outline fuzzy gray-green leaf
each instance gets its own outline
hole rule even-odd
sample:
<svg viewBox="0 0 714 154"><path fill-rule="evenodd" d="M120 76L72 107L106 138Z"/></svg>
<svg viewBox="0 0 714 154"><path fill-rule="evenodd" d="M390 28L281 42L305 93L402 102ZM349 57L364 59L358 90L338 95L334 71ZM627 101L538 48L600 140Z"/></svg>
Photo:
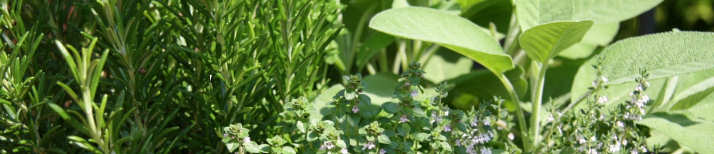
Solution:
<svg viewBox="0 0 714 154"><path fill-rule="evenodd" d="M667 32L622 40L606 48L597 56L582 65L576 74L571 92L571 100L575 100L586 92L596 78L596 73L592 65L597 63L599 57L603 57L602 61L603 75L609 79L608 84L613 85L633 83L635 77L639 75L639 70L647 70L650 74L649 80L653 80L702 71L710 69L714 69L714 46L709 45L714 41L714 33L706 32Z"/></svg>
<svg viewBox="0 0 714 154"><path fill-rule="evenodd" d="M516 3L516 16L520 25L523 30L529 29L538 25L559 21L586 20L592 20L597 23L604 22L604 23L619 22L633 17L652 8L663 0L518 0Z"/></svg>

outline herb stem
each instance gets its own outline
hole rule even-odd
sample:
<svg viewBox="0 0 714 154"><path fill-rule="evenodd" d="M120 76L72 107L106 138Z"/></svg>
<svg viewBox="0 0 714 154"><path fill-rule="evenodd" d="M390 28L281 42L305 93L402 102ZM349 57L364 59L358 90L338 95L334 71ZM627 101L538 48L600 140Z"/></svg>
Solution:
<svg viewBox="0 0 714 154"><path fill-rule="evenodd" d="M540 127L539 123L540 121L540 117L539 112L541 107L542 101L543 90L545 81L546 71L548 67L547 61L543 63L536 63L536 66L540 66L539 69L540 69L535 80L536 85L532 88L532 99L531 97L532 105L531 124L530 133L533 147L538 147L540 140Z"/></svg>
<svg viewBox="0 0 714 154"><path fill-rule="evenodd" d="M513 85L512 84L503 73L498 73L500 74L495 74L502 83L504 87L508 92L511 99L512 103L514 103L516 107L516 113L518 121L518 124L521 132L521 136L523 136L522 142L524 146L524 151L528 151L530 148L529 144L525 144L528 142L524 139L526 138L527 138L527 132L526 128L527 126L525 121L525 117L522 110L520 106L520 101L518 96L514 89Z"/></svg>

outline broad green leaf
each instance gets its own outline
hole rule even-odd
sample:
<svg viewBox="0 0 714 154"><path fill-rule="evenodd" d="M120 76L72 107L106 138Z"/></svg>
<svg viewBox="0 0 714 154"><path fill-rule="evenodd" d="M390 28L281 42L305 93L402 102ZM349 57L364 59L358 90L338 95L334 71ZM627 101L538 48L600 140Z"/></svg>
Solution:
<svg viewBox="0 0 714 154"><path fill-rule="evenodd" d="M687 109L701 102L710 102L714 101L714 69L709 70L705 70L697 73L690 74L687 78L681 79L679 84L676 89L677 92L667 106L671 106L670 110L680 110Z"/></svg>
<svg viewBox="0 0 714 154"><path fill-rule="evenodd" d="M391 44L394 40L395 39L391 36L380 32L373 32L366 40L361 46L360 49L359 56L355 57L357 58L356 64L358 68L363 68L377 53L382 52L384 48Z"/></svg>
<svg viewBox="0 0 714 154"><path fill-rule="evenodd" d="M477 5L487 1L488 0L457 0L458 5L459 4L462 11L463 12L465 12L471 8Z"/></svg>
<svg viewBox="0 0 714 154"><path fill-rule="evenodd" d="M424 73L423 77L428 80L434 83L440 83L443 81L451 79L470 72L472 65L472 61L466 58L456 54L449 52L444 52L442 49L435 54L431 58L430 60L425 63L424 68L425 73Z"/></svg>
<svg viewBox="0 0 714 154"><path fill-rule="evenodd" d="M558 55L562 51L566 49L574 44L579 42L584 36L593 23L592 21L581 21L577 22L557 22L539 25L527 30L520 36L519 41L521 46L526 52L529 57L542 63L546 62L551 58Z"/></svg>
<svg viewBox="0 0 714 154"><path fill-rule="evenodd" d="M495 4L499 2L505 2L502 0L457 0L458 5L459 4L461 12L460 15L465 17L469 17L474 15L478 13L486 8Z"/></svg>
<svg viewBox="0 0 714 154"><path fill-rule="evenodd" d="M538 25L549 23L556 21L591 20L597 23L610 23L619 22L633 17L652 8L663 0L519 0L515 2L516 4L516 14L518 21L524 31Z"/></svg>
<svg viewBox="0 0 714 154"><path fill-rule="evenodd" d="M684 110L674 111L676 113L680 113L685 114L694 119L702 120L704 121L708 121L714 123L714 112L711 111L714 111L714 94L710 94L707 100L692 107L688 109Z"/></svg>
<svg viewBox="0 0 714 154"><path fill-rule="evenodd" d="M340 93L340 91L344 90L344 86L338 84L329 88L316 97L311 104L309 111L310 123L314 124L320 121L327 115L331 114L335 111L329 110L324 110L322 109L326 108L334 107L334 104L331 103L334 102L334 97Z"/></svg>
<svg viewBox="0 0 714 154"><path fill-rule="evenodd" d="M265 144L258 144L252 141L243 144L245 148L246 151L250 153L267 153L269 146Z"/></svg>
<svg viewBox="0 0 714 154"><path fill-rule="evenodd" d="M391 141L388 136L387 136L383 134L382 134L377 137L379 138L377 138L379 143L384 144L391 144Z"/></svg>
<svg viewBox="0 0 714 154"><path fill-rule="evenodd" d="M613 39L617 33L619 29L619 23L595 23L585 35L583 39L579 42L564 50L559 54L560 57L564 57L570 59L576 59L585 58L591 55L596 48L601 46L605 46L609 44Z"/></svg>
<svg viewBox="0 0 714 154"><path fill-rule="evenodd" d="M410 6L408 2L406 1L408 0L393 0L392 7L393 8L397 8L408 7Z"/></svg>
<svg viewBox="0 0 714 154"><path fill-rule="evenodd" d="M363 88L363 93L361 93L360 99L364 99L364 95L369 97L369 103L360 102L360 107L368 111L374 108L378 107L387 102L398 102L398 100L393 98L394 90L398 83L395 77L385 74L379 74L365 77L361 81ZM328 109L334 107L334 98L344 90L343 86L338 84L331 87L323 92L314 99L309 110L310 118L310 122L314 124L315 123L322 120L325 116L333 114L334 110ZM374 113L365 113L372 117Z"/></svg>
<svg viewBox="0 0 714 154"><path fill-rule="evenodd" d="M555 100L561 97L570 92L570 87L572 87L573 81L579 67L584 63L585 63L586 59L581 59L573 60L561 58L554 58L550 63L547 72L545 82L545 86L543 90L543 94L544 98L551 98ZM568 100L571 98L569 96L566 98L562 98ZM561 103L557 101L555 102Z"/></svg>
<svg viewBox="0 0 714 154"><path fill-rule="evenodd" d="M451 104L460 109L469 109L472 105L476 104L480 101L490 99L494 96L498 96L502 98L507 98L509 97L508 93L499 80L493 73L490 73L485 70L479 70L463 75L451 80L445 81L449 84L453 84L454 88L449 92L448 99ZM524 77L524 71L521 67L505 72L507 77L512 83L519 96L525 96L528 86L528 84Z"/></svg>
<svg viewBox="0 0 714 154"><path fill-rule="evenodd" d="M495 73L501 73L511 69L514 67L510 56L504 53L500 45L493 37L479 29L479 27L468 20L461 17L433 9L417 7L406 7L404 8L392 9L381 12L374 16L370 22L369 26L376 30L400 37L436 43L442 46L450 49L478 62L490 70Z"/></svg>
<svg viewBox="0 0 714 154"><path fill-rule="evenodd" d="M460 16L467 18L476 24L482 27L489 27L491 23L496 25L496 29L501 33L507 33L509 29L510 20L511 20L514 7L510 0L487 0L470 8L470 10L461 13Z"/></svg>
<svg viewBox="0 0 714 154"><path fill-rule="evenodd" d="M682 146L688 147L697 152L709 152L714 151L714 141L714 123L707 121L690 120L686 116L679 114L663 114L660 113L649 115L644 119L636 123L642 124L671 138L677 142Z"/></svg>
<svg viewBox="0 0 714 154"><path fill-rule="evenodd" d="M635 77L639 76L639 71L643 69L648 71L650 75L649 79L653 85L650 89L660 89L653 87L664 83L657 79L697 72L712 69L714 69L714 46L708 45L714 42L714 33L702 32L668 32L631 38L617 42L606 48L598 55L581 66L576 75L571 93L571 100L575 101L580 97L587 92L592 83L596 78L596 73L592 65L597 63L602 58L603 75L609 79L608 85L616 85L608 89L609 94L620 95L625 95L635 86L633 82ZM616 86L631 87L629 90L620 88ZM657 96L650 96L650 98L657 98ZM611 90L619 90L618 92Z"/></svg>
<svg viewBox="0 0 714 154"><path fill-rule="evenodd" d="M398 100L393 97L394 91L398 84L396 76L389 74L378 74L369 76L363 78L361 82L363 87L363 94L367 95L371 100L371 104L380 106L384 103L389 102L398 102Z"/></svg>

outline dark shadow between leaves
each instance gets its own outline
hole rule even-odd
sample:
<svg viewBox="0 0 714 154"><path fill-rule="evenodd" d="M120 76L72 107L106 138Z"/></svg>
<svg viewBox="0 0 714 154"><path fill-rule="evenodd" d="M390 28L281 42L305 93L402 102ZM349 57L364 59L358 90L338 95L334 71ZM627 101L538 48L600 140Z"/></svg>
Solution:
<svg viewBox="0 0 714 154"><path fill-rule="evenodd" d="M697 124L697 122L691 120L686 116L682 114L673 114L662 112L659 112L648 115L647 117L657 117L665 119L671 122L676 123L684 127Z"/></svg>

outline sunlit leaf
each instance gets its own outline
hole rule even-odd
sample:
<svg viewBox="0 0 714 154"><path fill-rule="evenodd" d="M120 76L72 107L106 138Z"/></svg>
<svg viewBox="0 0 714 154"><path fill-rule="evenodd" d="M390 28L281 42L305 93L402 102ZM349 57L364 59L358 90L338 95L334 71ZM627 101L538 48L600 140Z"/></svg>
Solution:
<svg viewBox="0 0 714 154"><path fill-rule="evenodd" d="M435 43L450 49L480 63L493 72L498 73L504 72L514 67L510 57L504 53L498 42L490 35L479 29L479 27L468 20L461 17L433 9L417 7L406 7L404 8L392 9L381 12L374 16L370 22L369 26L374 29L396 36L411 39L425 41Z"/></svg>

